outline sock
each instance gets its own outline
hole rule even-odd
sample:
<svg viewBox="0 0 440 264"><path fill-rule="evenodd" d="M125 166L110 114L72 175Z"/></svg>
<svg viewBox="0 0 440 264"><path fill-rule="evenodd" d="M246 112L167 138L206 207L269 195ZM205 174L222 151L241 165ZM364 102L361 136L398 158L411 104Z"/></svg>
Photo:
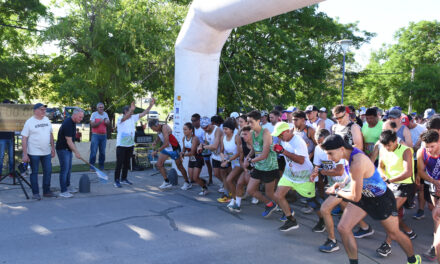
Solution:
<svg viewBox="0 0 440 264"><path fill-rule="evenodd" d="M352 264L358 264L358 259L349 259L349 263Z"/></svg>
<svg viewBox="0 0 440 264"><path fill-rule="evenodd" d="M365 229L361 227L362 230L366 231L370 228L369 224L368 227Z"/></svg>
<svg viewBox="0 0 440 264"><path fill-rule="evenodd" d="M272 207L274 204L272 201L266 204L267 207Z"/></svg>
<svg viewBox="0 0 440 264"><path fill-rule="evenodd" d="M169 179L168 178L164 180L165 182L169 183Z"/></svg>
<svg viewBox="0 0 440 264"><path fill-rule="evenodd" d="M237 207L238 205L240 208L241 204L242 197L238 197L237 195L236 200Z"/></svg>
<svg viewBox="0 0 440 264"><path fill-rule="evenodd" d="M409 264L410 263L416 263L417 260L416 259L414 255L412 256L407 258Z"/></svg>
<svg viewBox="0 0 440 264"><path fill-rule="evenodd" d="M289 219L287 220L294 221L293 215L290 215L285 218Z"/></svg>
<svg viewBox="0 0 440 264"><path fill-rule="evenodd" d="M336 243L336 239L333 239L327 238L334 243Z"/></svg>
<svg viewBox="0 0 440 264"><path fill-rule="evenodd" d="M414 231L412 230L409 232L405 232L406 234L410 234Z"/></svg>
<svg viewBox="0 0 440 264"><path fill-rule="evenodd" d="M187 179L185 182L189 184L190 184L190 183Z"/></svg>

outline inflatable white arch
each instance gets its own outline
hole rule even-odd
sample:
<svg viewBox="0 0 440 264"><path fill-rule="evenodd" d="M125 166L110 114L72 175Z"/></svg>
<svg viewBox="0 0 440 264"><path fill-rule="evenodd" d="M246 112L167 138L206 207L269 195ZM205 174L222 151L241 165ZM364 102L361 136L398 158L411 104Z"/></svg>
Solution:
<svg viewBox="0 0 440 264"><path fill-rule="evenodd" d="M173 133L180 142L183 136L183 124L190 121L192 114L198 113L202 116L213 116L216 112L220 55L222 48L232 29L310 5L315 4L324 0L194 0L191 6L177 39L175 46L174 123Z"/></svg>

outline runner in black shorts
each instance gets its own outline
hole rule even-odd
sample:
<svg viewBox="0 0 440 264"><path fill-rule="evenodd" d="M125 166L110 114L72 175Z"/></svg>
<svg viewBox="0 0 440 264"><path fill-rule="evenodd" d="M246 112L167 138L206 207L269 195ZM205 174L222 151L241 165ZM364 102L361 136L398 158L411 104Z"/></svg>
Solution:
<svg viewBox="0 0 440 264"><path fill-rule="evenodd" d="M387 233L393 239L397 241L406 254L408 263L421 263L421 256L415 255L411 241L404 233L400 231L397 215L396 201L393 194L381 177L370 158L360 150L349 145L338 135L331 135L325 139L322 146L331 161L338 162L342 159L349 161L344 170L350 175L351 181L351 187L349 192L342 190L344 183L336 183L325 191L327 194L334 195L350 201L345 209L341 219L338 225L338 230L342 238L343 243L351 264L358 263L358 255L357 244L352 231L355 225L368 214L374 219L379 220Z"/></svg>
<svg viewBox="0 0 440 264"><path fill-rule="evenodd" d="M412 149L404 145L398 144L396 132L390 130L386 130L381 133L379 141L382 145L379 152L379 162L378 171L387 184L389 189L391 189L396 200L396 204L399 214L399 225L410 239L415 239L417 235L412 229L407 226L403 220L403 206L409 197L410 198L414 195L415 189L413 169L413 156ZM388 234L386 239L376 251L380 256L385 257L391 253L391 242L392 240Z"/></svg>

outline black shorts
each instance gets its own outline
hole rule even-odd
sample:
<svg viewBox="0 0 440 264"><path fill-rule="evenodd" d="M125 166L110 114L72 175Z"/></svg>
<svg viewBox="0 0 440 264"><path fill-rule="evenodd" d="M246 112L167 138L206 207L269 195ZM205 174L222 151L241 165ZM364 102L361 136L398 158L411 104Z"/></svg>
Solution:
<svg viewBox="0 0 440 264"><path fill-rule="evenodd" d="M397 183L393 183L389 185L389 187L392 191L394 195L394 197L405 197L409 199L411 199L414 197L415 191L415 184L404 184L400 183L400 184Z"/></svg>
<svg viewBox="0 0 440 264"><path fill-rule="evenodd" d="M429 185L425 183L424 182L423 187L424 192L423 194L425 201L431 204L432 204L431 194L430 193L429 189Z"/></svg>
<svg viewBox="0 0 440 264"><path fill-rule="evenodd" d="M263 171L255 169L254 168L251 172L251 177L258 180L262 181L264 183L269 183L273 181L277 178L279 177L279 171L278 169L269 171Z"/></svg>
<svg viewBox="0 0 440 264"><path fill-rule="evenodd" d="M393 193L388 187L385 194L379 197L367 197L362 195L361 201L354 203L356 202L350 202L364 210L369 216L376 220L382 221L386 219L391 216L398 216L398 213L396 205L396 201Z"/></svg>
<svg viewBox="0 0 440 264"><path fill-rule="evenodd" d="M212 167L215 168L226 169L230 167L231 167L231 163L228 163L226 167L222 167L221 164L223 162L213 159L212 160Z"/></svg>
<svg viewBox="0 0 440 264"><path fill-rule="evenodd" d="M204 164L204 160L203 157L196 157L195 160L191 161L190 159L188 162L188 168L202 168Z"/></svg>
<svg viewBox="0 0 440 264"><path fill-rule="evenodd" d="M284 172L285 166L286 166L286 162L284 156L279 156L277 159L279 171Z"/></svg>

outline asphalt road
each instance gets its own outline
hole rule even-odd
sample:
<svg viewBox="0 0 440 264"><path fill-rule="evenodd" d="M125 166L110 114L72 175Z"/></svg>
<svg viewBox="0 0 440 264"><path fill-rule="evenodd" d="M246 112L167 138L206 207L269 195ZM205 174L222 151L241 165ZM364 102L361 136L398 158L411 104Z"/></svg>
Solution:
<svg viewBox="0 0 440 264"><path fill-rule="evenodd" d="M242 212L238 214L229 212L224 205L217 202L216 186L211 187L211 193L205 197L198 197L199 187L184 192L177 187L167 191L160 191L157 187L161 182L161 176L154 170L140 172L131 172L129 177L135 184L118 189L112 187L112 183L99 183L93 174L89 174L92 180L91 193L85 194L78 194L69 199L61 198L44 199L40 201L27 201L18 186L0 184L0 263L177 263L349 263L340 242L341 251L328 254L319 252L318 247L326 240L326 233L314 233L310 230L315 224L317 219L315 215L305 215L301 213L299 202L293 205L301 228L283 234L276 229L283 224L278 220L282 213L278 212L267 219L260 216L264 205L251 205L249 200L243 201ZM365 219L374 225L376 231L374 237L358 240L360 263L406 263L406 257L396 243L392 245L393 253L386 259L378 257L375 252L385 237L383 230L378 222ZM432 239L432 221L429 216L419 221L411 219L414 209L407 213L407 223L415 229L419 236L414 240L414 246L417 253L421 253L428 249ZM82 173L76 173L71 177L75 187ZM58 187L58 175L52 175L52 186ZM10 178L3 183L11 182ZM109 176L114 172L108 171Z"/></svg>

